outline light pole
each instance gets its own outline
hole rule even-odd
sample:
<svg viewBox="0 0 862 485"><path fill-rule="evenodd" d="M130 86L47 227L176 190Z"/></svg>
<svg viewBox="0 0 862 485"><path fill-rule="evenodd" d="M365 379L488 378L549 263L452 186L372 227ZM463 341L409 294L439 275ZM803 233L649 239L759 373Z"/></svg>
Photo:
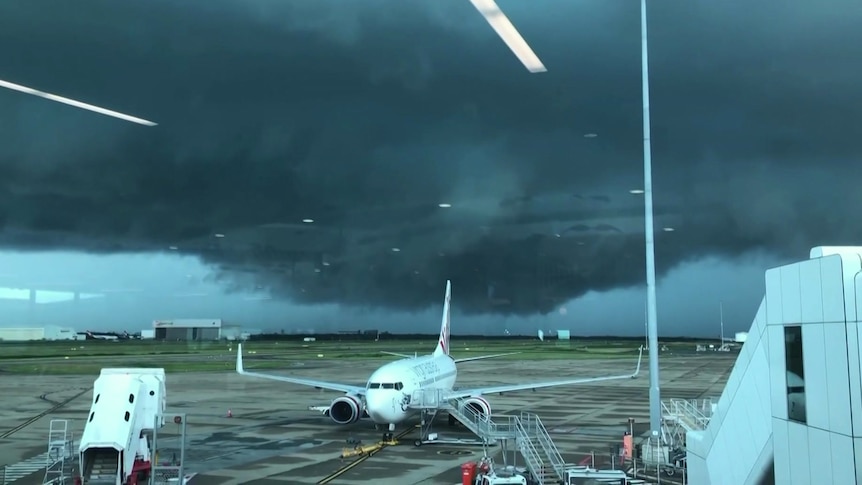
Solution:
<svg viewBox="0 0 862 485"><path fill-rule="evenodd" d="M642 105L643 109L643 151L645 230L646 273L647 287L647 326L649 361L649 375L650 421L651 437L654 442L660 443L661 418L661 408L658 361L659 355L657 332L656 288L654 237L654 227L650 130L649 84L646 0L641 0ZM526 42L515 29L493 0L471 0L471 1L530 72L546 72L545 67ZM636 194L641 191L631 191Z"/></svg>
<svg viewBox="0 0 862 485"><path fill-rule="evenodd" d="M648 315L648 310L646 302L645 301L644 314L645 335L644 333L645 342L644 345L646 350L649 350L649 337L648 320L649 322Z"/></svg>
<svg viewBox="0 0 862 485"><path fill-rule="evenodd" d="M641 49L642 73L643 140L644 199L645 219L645 245L646 259L648 339L649 343L649 385L651 438L657 441L660 435L661 423L661 408L658 357L659 352L657 330L656 288L654 237L654 226L651 155L649 89L648 50L647 21L646 0L641 0Z"/></svg>

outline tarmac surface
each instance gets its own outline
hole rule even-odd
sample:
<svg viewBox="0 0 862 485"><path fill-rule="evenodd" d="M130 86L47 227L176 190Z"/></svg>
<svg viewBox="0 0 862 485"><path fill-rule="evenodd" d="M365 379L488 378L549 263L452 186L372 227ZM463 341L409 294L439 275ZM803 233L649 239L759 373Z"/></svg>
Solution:
<svg viewBox="0 0 862 485"><path fill-rule="evenodd" d="M382 435L366 420L342 427L308 406L328 404L338 393L236 375L232 373L173 373L167 376L168 412L187 414L185 473L197 473L191 484L205 485L318 483L354 460L339 458L349 439L375 444ZM636 379L487 396L495 414L516 414L523 410L538 413L567 463L579 463L593 455L600 465L608 462L611 446L619 446L629 417L635 418L635 437L648 428L648 362L645 354L640 376ZM26 376L0 374L0 385L4 390L0 421L0 466L7 465L7 483L26 484L41 483L44 472L41 457L46 452L50 419L68 419L75 439L81 435L92 398L93 376ZM395 432L409 431L399 445L386 448L330 481L335 484L416 484L431 485L460 483L460 464L481 457L482 447L440 444L413 446L419 432L406 426ZM633 370L636 358L600 360L546 360L536 361L492 360L465 363L459 366L458 386L541 381L569 377L623 374ZM662 398L719 398L737 354L704 352L678 356L663 354L661 362ZM265 371L362 385L372 370L391 359L327 361L323 359L305 361L286 371ZM178 428L170 423L159 433L160 462L178 457L178 441L170 436ZM439 415L434 429L444 438L473 438L466 429L449 426L444 412ZM6 437L7 432L84 390L82 395ZM246 368L254 370L254 359L247 359Z"/></svg>

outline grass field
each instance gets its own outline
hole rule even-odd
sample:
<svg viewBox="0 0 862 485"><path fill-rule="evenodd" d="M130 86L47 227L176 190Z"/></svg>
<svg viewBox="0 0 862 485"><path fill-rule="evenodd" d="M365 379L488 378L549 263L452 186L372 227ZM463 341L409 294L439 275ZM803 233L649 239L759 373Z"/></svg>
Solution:
<svg viewBox="0 0 862 485"><path fill-rule="evenodd" d="M0 372L7 374L97 374L102 367L164 367L167 372L212 372L234 370L236 343L226 342L208 342L106 341L88 340L78 341L0 343ZM246 366L250 369L283 369L300 368L304 363L320 359L354 360L396 358L380 351L427 354L434 348L435 341L390 340L386 341L324 341L310 342L288 341L254 341L243 344ZM526 359L533 360L566 359L574 360L620 358L636 358L639 342L595 341L482 340L458 342L453 338L450 351L455 358L489 354L519 352L500 359ZM694 344L689 342L684 344L667 343L668 348L683 345L687 348L693 348Z"/></svg>

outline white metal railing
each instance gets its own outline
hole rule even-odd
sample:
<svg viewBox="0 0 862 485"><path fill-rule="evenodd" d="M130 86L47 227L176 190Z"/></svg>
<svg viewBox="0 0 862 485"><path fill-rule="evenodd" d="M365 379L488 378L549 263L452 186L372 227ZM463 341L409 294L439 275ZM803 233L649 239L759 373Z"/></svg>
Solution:
<svg viewBox="0 0 862 485"><path fill-rule="evenodd" d="M406 403L409 407L419 409L438 409L447 403L442 399L443 395L440 389L420 389L413 392L410 397L410 401Z"/></svg>
<svg viewBox="0 0 862 485"><path fill-rule="evenodd" d="M705 398L700 401L700 406L702 414L708 418L711 418L713 413L713 408L716 403L713 403L712 398ZM697 404L697 400L694 400L695 404Z"/></svg>
<svg viewBox="0 0 862 485"><path fill-rule="evenodd" d="M481 439L486 442L493 441L499 439L512 439L517 437L517 416L497 415L488 416L467 405L466 399L459 399L454 401L450 404L449 412L454 415L467 427Z"/></svg>
<svg viewBox="0 0 862 485"><path fill-rule="evenodd" d="M696 403L696 401L692 401L680 399L671 399L662 403L662 407L666 415L676 419L687 428L692 428L689 430L705 430L709 423L710 417L706 415Z"/></svg>
<svg viewBox="0 0 862 485"><path fill-rule="evenodd" d="M523 422L519 418L516 422L518 432L517 445L520 452L524 458L528 469L533 476L538 485L544 485L544 476L542 472L544 468L544 462L535 445L530 438L530 435L523 425Z"/></svg>
<svg viewBox="0 0 862 485"><path fill-rule="evenodd" d="M422 389L412 393L409 401L404 404L415 409L445 409L460 420L465 426L482 439L489 440L500 438L514 438L515 434L514 423L512 417L506 416L488 416L467 405L467 398L451 400L446 400L444 391L439 389Z"/></svg>
<svg viewBox="0 0 862 485"><path fill-rule="evenodd" d="M566 464L538 415L526 412L522 412L520 417L521 423L526 423L525 430L528 431L528 438L535 437L537 442L544 452L554 472L560 480L565 480L565 476Z"/></svg>
<svg viewBox="0 0 862 485"><path fill-rule="evenodd" d="M517 448L526 461L527 468L540 485L545 481L544 470L549 469L561 481L565 480L567 466L539 417L535 413L522 412L520 416L504 415L486 415L467 405L469 398L456 399L448 401L444 399L444 391L437 389L421 389L412 393L406 405L415 409L445 409L487 444L495 440L515 439Z"/></svg>

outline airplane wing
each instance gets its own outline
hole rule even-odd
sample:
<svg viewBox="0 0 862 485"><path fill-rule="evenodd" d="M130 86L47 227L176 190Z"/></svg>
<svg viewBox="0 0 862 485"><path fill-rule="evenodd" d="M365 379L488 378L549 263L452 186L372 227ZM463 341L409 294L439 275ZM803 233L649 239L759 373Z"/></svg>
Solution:
<svg viewBox="0 0 862 485"><path fill-rule="evenodd" d="M357 394L364 394L365 387L322 381L311 379L298 378L265 374L245 371L243 367L242 354L242 343L237 346L237 353L236 370L238 374L248 376L290 383L312 387Z"/></svg>
<svg viewBox="0 0 862 485"><path fill-rule="evenodd" d="M463 358L459 359L454 359L454 363L459 363L480 360L493 358L511 355L519 354L521 352L510 352L512 353L507 353L488 355L479 356ZM405 358L413 358L417 355L411 355L387 351L379 351L380 353Z"/></svg>
<svg viewBox="0 0 862 485"><path fill-rule="evenodd" d="M510 352L512 353L507 353L488 355L479 356L463 358L459 359L454 359L454 363L459 363L480 360L493 358L511 355L519 354L521 352ZM379 351L380 353L405 358L413 358L417 355L411 355L387 351Z"/></svg>
<svg viewBox="0 0 862 485"><path fill-rule="evenodd" d="M379 351L380 353L399 357L406 358L413 358L416 356L414 355L410 355L387 351Z"/></svg>
<svg viewBox="0 0 862 485"><path fill-rule="evenodd" d="M493 358L511 355L519 354L521 352L510 352L512 353L507 353L488 355L479 356L463 358L459 359L454 359L454 363L459 363L473 361Z"/></svg>
<svg viewBox="0 0 862 485"><path fill-rule="evenodd" d="M613 380L635 378L639 373L643 349L642 346L639 350L639 355L637 365L634 373L624 375L588 378L584 378L563 380L507 385L502 385L482 388L462 389L454 390L446 394L443 399L449 400L486 394L492 394L559 386L583 384Z"/></svg>

